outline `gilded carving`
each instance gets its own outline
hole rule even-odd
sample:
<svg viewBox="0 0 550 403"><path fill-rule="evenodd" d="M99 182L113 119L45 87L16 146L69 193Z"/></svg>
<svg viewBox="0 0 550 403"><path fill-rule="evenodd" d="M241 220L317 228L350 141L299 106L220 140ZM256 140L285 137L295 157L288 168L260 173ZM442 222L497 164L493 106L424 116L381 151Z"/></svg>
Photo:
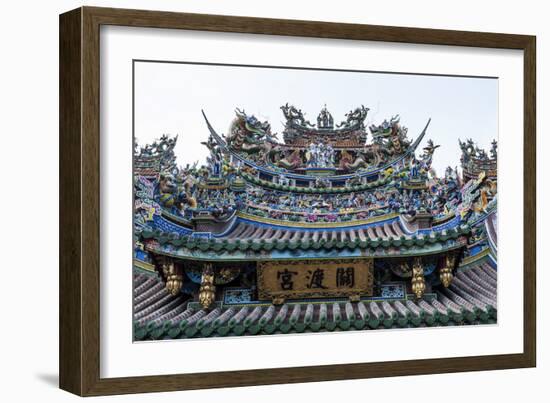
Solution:
<svg viewBox="0 0 550 403"><path fill-rule="evenodd" d="M412 270L413 274L411 282L412 286L412 290L415 295L418 299L423 297L426 287L424 275L424 271L421 259L419 258L415 258L413 264Z"/></svg>
<svg viewBox="0 0 550 403"><path fill-rule="evenodd" d="M203 308L207 310L212 307L215 301L215 292L216 288L214 284L214 273L211 262L204 265L200 288L199 291L199 302Z"/></svg>
<svg viewBox="0 0 550 403"><path fill-rule="evenodd" d="M447 255L445 261L445 266L439 269L439 276L440 280L444 287L449 287L452 281L453 277L452 271L454 266L455 257L451 255Z"/></svg>
<svg viewBox="0 0 550 403"><path fill-rule="evenodd" d="M177 295L180 291L182 287L183 281L182 271L171 259L165 258L162 263L162 267L163 273L166 279L166 290L172 295Z"/></svg>

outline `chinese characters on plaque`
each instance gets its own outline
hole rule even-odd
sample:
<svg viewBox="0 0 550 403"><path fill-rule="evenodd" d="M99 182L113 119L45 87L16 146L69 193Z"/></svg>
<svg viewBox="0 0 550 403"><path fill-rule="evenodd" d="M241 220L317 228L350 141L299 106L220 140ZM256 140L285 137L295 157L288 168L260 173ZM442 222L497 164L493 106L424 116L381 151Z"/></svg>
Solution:
<svg viewBox="0 0 550 403"><path fill-rule="evenodd" d="M314 260L283 262L261 262L258 266L258 291L260 299L288 299L310 297L310 298L330 296L334 297L357 296L363 295L368 296L372 295L373 281L373 259L351 259L349 260Z"/></svg>

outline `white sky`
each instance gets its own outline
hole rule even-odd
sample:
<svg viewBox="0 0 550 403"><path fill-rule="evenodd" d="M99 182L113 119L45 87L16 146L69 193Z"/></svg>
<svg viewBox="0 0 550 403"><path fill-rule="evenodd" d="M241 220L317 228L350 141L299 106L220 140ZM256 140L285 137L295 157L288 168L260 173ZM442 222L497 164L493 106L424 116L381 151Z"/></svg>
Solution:
<svg viewBox="0 0 550 403"><path fill-rule="evenodd" d="M433 163L438 175L442 175L446 166L459 166L460 150L457 142L471 137L481 147L489 150L492 139L498 139L498 80L491 78L475 78L354 72L322 71L269 68L135 62L135 135L140 146L150 142L164 134L179 135L176 151L179 166L198 161L204 163L208 149L199 143L207 139L208 131L201 113L202 108L218 133L226 133L237 107L262 120L268 120L281 142L284 118L280 106L288 102L304 112L306 118L314 124L321 108L326 104L336 123L345 119L344 114L362 104L370 109L365 124L378 124L398 113L401 117L401 124L409 128L408 137L415 140L430 117L431 122L423 142L417 150L418 155L426 141L430 138L441 147L436 150Z"/></svg>

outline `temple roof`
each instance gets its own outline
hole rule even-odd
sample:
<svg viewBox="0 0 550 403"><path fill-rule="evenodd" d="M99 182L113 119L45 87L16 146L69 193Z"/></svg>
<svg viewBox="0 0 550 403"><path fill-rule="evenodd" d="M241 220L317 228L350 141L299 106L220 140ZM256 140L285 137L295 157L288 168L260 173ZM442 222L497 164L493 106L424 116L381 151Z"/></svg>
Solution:
<svg viewBox="0 0 550 403"><path fill-rule="evenodd" d="M414 153L426 134L430 119L414 142L407 139L407 129L399 125L399 115L370 128L374 140L361 151L383 153L385 158L373 153L369 158L378 163L366 163L357 151L353 169L333 159L336 151L341 162L347 150L334 151L327 145L312 143L307 150L295 149L290 155L302 157L302 165L284 168L279 163L291 159L286 148L279 148L269 124L238 110L226 136L216 132L203 112L210 136L203 144L211 151L206 165L177 167L173 150L177 139L165 136L152 144L135 151L135 233L148 252L189 260L220 261L307 258L328 258L341 254L348 256L384 257L429 255L465 247L472 229L496 203L496 182L487 180L485 173L462 184L458 172L448 168L444 177L437 177L431 168L433 153L439 146L428 140L421 156ZM316 128L296 112L287 119L287 124L331 136L339 130L365 130L364 121L368 108L361 107L349 114L347 121L335 125L328 110L323 110ZM496 159L496 142L491 158L471 145L471 141L461 144L465 162ZM496 249L496 232L488 227L489 237L493 237ZM289 115L291 108L287 104L283 109Z"/></svg>
<svg viewBox="0 0 550 403"><path fill-rule="evenodd" d="M307 180L314 180L317 176L282 170L277 166L270 164L261 164L247 157L247 155L238 152L230 147L227 142L214 128L209 121L204 111L202 113L211 136L215 140L222 150L231 155L235 160L240 162L245 167L274 176L278 176L282 174L287 178ZM341 173L325 176L326 179L343 180L347 179L368 177L382 172L400 163L405 159L413 154L423 139L426 133L431 120L429 118L425 126L414 142L410 142L406 148L400 153L391 158L386 162L382 164L352 173ZM300 147L306 147L313 141L309 139ZM365 144L360 145L355 145L352 147L361 147ZM380 186L381 182L375 185Z"/></svg>
<svg viewBox="0 0 550 403"><path fill-rule="evenodd" d="M170 295L158 275L138 270L134 271L134 335L137 340L242 335L300 332L345 330L352 328L359 330L366 329L414 327L456 324L495 323L497 316L497 273L487 262L482 262L458 272L449 288L438 290L419 299L411 298L405 293L397 293L393 296L365 299L358 302L350 302L345 299L337 299L333 302L322 301L288 302L280 306L260 302L238 303L222 303L209 312L203 309L196 303L186 301L182 294L175 296Z"/></svg>
<svg viewBox="0 0 550 403"><path fill-rule="evenodd" d="M304 258L328 258L336 256L344 249L346 257L368 257L411 256L433 254L464 247L470 230L468 226L458 226L433 230L410 232L400 216L392 215L389 219L367 223L348 223L347 227L334 223L313 224L309 227L303 225L292 227L287 223L274 220L257 221L255 217L239 214L239 216L226 231L218 235L200 232L198 236L145 230L141 234L147 251L185 259L238 261L245 260L285 259Z"/></svg>

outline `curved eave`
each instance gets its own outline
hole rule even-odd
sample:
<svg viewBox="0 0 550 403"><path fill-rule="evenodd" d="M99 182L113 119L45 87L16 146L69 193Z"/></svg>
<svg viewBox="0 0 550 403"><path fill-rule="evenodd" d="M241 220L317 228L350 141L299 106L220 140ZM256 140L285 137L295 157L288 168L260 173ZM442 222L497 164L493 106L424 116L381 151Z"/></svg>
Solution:
<svg viewBox="0 0 550 403"><path fill-rule="evenodd" d="M411 248L404 250L398 247L367 249L356 248L343 252L340 249L334 248L328 250L324 249L315 250L289 249L253 252L237 250L230 252L223 251L219 252L182 248L173 248L159 245L154 247L147 247L147 250L153 253L184 260L216 262L217 261L230 262L249 262L254 261L277 260L331 259L364 258L390 258L424 256L438 254L461 248L467 244L465 240L462 242L458 241L445 244L440 243L436 243L420 248Z"/></svg>
<svg viewBox="0 0 550 403"><path fill-rule="evenodd" d="M299 333L325 331L360 330L386 328L461 325L481 323L495 323L497 318L497 273L484 264L458 274L449 288L426 294L420 300L408 295L396 297L363 297L357 302L350 302L344 298L318 301L289 301L280 306L274 306L268 301L250 301L238 303L228 303L224 300L217 301L216 306L209 314L197 302L184 300L181 295L170 297L160 279L138 272L134 273L133 295L134 303L134 336L136 340L169 339L199 337L232 336L283 333ZM149 298L154 294L158 298Z"/></svg>
<svg viewBox="0 0 550 403"><path fill-rule="evenodd" d="M371 257L404 257L436 254L464 247L467 243L467 234L470 228L464 227L453 231L444 231L437 233L433 233L429 236L389 238L343 240L334 237L313 241L309 238L295 240L287 238L273 239L201 239L174 237L160 234L145 234L144 241L145 249L153 253L164 255L186 260L221 261L249 261L272 260L321 259Z"/></svg>
<svg viewBox="0 0 550 403"><path fill-rule="evenodd" d="M365 177L380 173L400 162L414 152L424 137L431 121L431 117L427 122L424 128L418 137L405 152L397 158L389 162L383 166L375 169L354 174L331 176L327 176L323 178L331 180L343 180L358 177ZM281 174L281 171L274 171L258 165L235 152L229 150L226 142L214 129L207 118L205 112L201 110L207 126L211 135L216 139L222 149L230 154L244 164L248 165L261 172L271 175L277 176ZM284 172L285 177L294 179L305 180L314 180L318 177L298 174L288 172Z"/></svg>

